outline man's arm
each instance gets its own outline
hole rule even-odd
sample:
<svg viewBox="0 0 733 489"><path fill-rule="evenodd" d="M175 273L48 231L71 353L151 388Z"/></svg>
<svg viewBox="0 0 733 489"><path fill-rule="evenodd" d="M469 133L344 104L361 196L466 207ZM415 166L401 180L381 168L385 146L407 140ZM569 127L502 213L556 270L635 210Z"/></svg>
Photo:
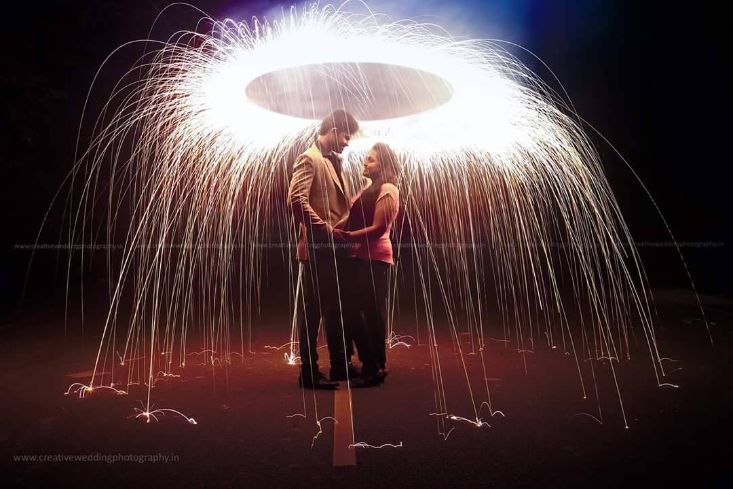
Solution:
<svg viewBox="0 0 733 489"><path fill-rule="evenodd" d="M314 210L310 204L309 199L310 190L313 182L314 174L314 169L312 160L307 155L300 155L294 165L293 172L288 193L288 203L295 217L297 222L303 222L310 233L317 234L324 236L332 232L331 226L320 217Z"/></svg>

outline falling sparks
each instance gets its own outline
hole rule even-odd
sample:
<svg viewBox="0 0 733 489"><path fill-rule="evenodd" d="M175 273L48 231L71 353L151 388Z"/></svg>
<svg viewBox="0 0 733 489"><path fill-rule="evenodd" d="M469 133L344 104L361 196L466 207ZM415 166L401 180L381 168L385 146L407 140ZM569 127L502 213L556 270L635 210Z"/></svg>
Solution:
<svg viewBox="0 0 733 489"><path fill-rule="evenodd" d="M143 382L149 387L146 407L135 416L148 421L168 412L193 420L173 409L151 410L151 390L158 376L173 377L173 366L185 367L187 356L203 356L209 365L231 365L231 357L252 351L252 316L260 301L262 279L267 272L263 249L279 246L292 272L293 220L285 201L289 162L312 142L319 118L332 110L345 107L361 119L362 132L345 155L344 175L354 189L365 186L359 163L374 141L388 142L403 159L401 218L394 230L397 264L390 279L394 285L401 273L412 275L414 300L424 311L439 433L446 420L487 427L478 415L483 406L491 407L486 354L488 342L500 342L524 355L542 343L573 357L582 393L586 396L586 357L595 383L595 364L606 364L625 417L617 375L619 357L629 357L628 327L638 324L642 329L659 386L664 373L651 318L650 299L641 262L595 150L569 105L497 41L455 40L434 26L348 11L349 3L339 8L314 4L286 12L274 22L255 18L250 23L203 18L204 31L181 31L164 42L142 41L147 51L117 84L92 127L92 134L71 175L69 242L92 242L100 232L109 243L124 242L121 256L108 258L110 304L89 385L73 384L80 397L103 386L114 367L126 367L127 386ZM462 376L445 379L434 315L444 313ZM446 382L461 382L475 412L467 417L447 414ZM389 293L389 348L410 347L420 335L397 334L394 314L398 293L396 284ZM295 319L288 342L279 347L288 365L298 364ZM299 277L289 292L290 310L301 300ZM323 94L310 82L325 79L335 81ZM483 383L471 379L470 369L481 368ZM468 365L466 355L480 358L480 367ZM498 323L487 311L499 309Z"/></svg>
<svg viewBox="0 0 733 489"><path fill-rule="evenodd" d="M365 442L359 442L349 445L349 448L369 448L373 449L394 448L402 448L404 443L400 442L396 444L386 443L378 445L372 445Z"/></svg>
<svg viewBox="0 0 733 489"><path fill-rule="evenodd" d="M72 393L78 394L79 398L84 398L96 391L103 391L108 390L113 392L118 395L128 395L127 391L117 389L112 385L107 386L105 385L91 386L80 383L74 383L69 387L65 393L66 396Z"/></svg>
<svg viewBox="0 0 733 489"><path fill-rule="evenodd" d="M311 447L312 449L315 445L316 441L323 432L323 428L322 423L327 420L332 421L336 424L338 423L335 417L327 416L316 420L317 431L312 438ZM290 417L292 416L287 416Z"/></svg>
<svg viewBox="0 0 733 489"><path fill-rule="evenodd" d="M155 409L151 411L144 410L139 408L135 408L136 415L135 418L145 420L148 424L151 420L159 421L158 416L163 416L167 413L174 414L181 417L186 420L186 422L192 425L196 425L197 423L194 418L187 416L179 411L172 409L165 408L163 409Z"/></svg>
<svg viewBox="0 0 733 489"><path fill-rule="evenodd" d="M290 352L284 353L284 358L287 364L293 366L293 365L297 365L300 361L300 357L293 352L292 351Z"/></svg>
<svg viewBox="0 0 733 489"><path fill-rule="evenodd" d="M415 341L414 337L410 335L400 335L392 332L387 339L387 344L390 349L401 347L410 348L411 344L407 340Z"/></svg>
<svg viewBox="0 0 733 489"><path fill-rule="evenodd" d="M444 418L453 421L464 422L473 425L478 428L483 427L492 427L490 425L478 417L474 420L471 420L464 417L450 414L446 413L430 413L429 416L435 416Z"/></svg>

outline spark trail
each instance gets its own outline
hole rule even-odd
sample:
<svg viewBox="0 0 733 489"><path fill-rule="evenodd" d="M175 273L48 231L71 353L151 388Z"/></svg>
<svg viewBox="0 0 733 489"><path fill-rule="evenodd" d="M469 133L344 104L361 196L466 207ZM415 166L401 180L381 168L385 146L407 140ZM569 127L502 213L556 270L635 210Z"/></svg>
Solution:
<svg viewBox="0 0 733 489"><path fill-rule="evenodd" d="M437 416L440 431L446 439L445 419L485 426L478 414L485 403L494 414L488 382L472 382L467 353L480 357L483 380L487 378L487 342L498 341L519 351L533 351L541 342L573 356L584 397L584 357L600 367L600 359L629 357L628 329L633 325L642 328L658 384L665 373L656 342L644 270L598 156L570 105L508 51L499 40L455 40L437 26L389 19L346 3L339 8L314 4L284 12L277 20L254 19L249 23L203 17L194 30L182 30L164 41L144 39L119 48L143 47L143 53L114 87L98 117L83 129L92 133L69 177L69 243L124 243L121 255L108 254L109 306L90 384L81 387L80 396L113 382L115 368L126 367L129 384L144 383L149 387L146 406L138 415L154 419L150 392L158 375L173 376L172 368L185 366L187 356L207 353L210 363L229 364L233 356L251 352L251 329L267 267L265 249L279 242L282 259L291 260L294 224L285 200L290 162L313 141L318 120L333 109L345 108L361 119L362 131L345 156L344 172L354 189L365 186L358 167L374 141L388 142L402 158L402 218L394 230L397 261L392 280L411 262L414 301L424 307L437 413L449 413L445 381L462 383L474 413ZM439 344L433 316L443 310L463 377L446 380L441 363L447 347ZM298 359L294 326L284 358L293 364ZM294 309L300 293L291 261L290 309ZM390 346L409 346L405 337L389 324ZM617 381L618 362L605 363L621 400ZM398 287L390 288L389 315L394 319ZM491 308L499 308L500 322L488 320Z"/></svg>

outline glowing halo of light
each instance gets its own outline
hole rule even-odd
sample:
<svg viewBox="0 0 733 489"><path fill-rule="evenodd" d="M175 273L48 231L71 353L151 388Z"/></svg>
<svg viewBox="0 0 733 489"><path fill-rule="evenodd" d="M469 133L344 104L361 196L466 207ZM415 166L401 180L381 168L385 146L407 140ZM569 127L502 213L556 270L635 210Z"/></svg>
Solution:
<svg viewBox="0 0 733 489"><path fill-rule="evenodd" d="M358 161L375 139L389 143L404 160L401 181L403 224L395 230L398 261L403 247L411 253L416 294L424 304L439 431L446 439L453 430L445 421L465 421L483 427L479 412L485 404L494 413L486 372L485 345L496 337L523 356L542 342L573 357L583 398L589 392L585 357L591 369L604 358L630 357L629 328L633 321L641 325L658 385L666 374L657 346L644 270L597 153L573 112L545 83L495 41L456 41L433 26L408 22L383 22L383 18L315 4L285 12L280 20L243 22L204 19L211 27L207 32L181 31L142 56L118 82L92 128L91 141L76 163L70 181L81 181L81 191L71 195L69 242L92 242L101 233L110 244L123 237L124 245L119 261L108 259L110 305L88 390L109 382L106 371L124 366L128 384L147 383L149 396L142 414L152 413L150 399L155 377L184 366L188 349L202 349L188 342L193 328L221 366L251 346L251 316L259 301L265 268L261 243L276 234L292 259L293 223L285 198L292 157L313 142L317 121L274 112L246 98L246 86L261 77L302 66L392 65L431 74L451 86L450 98L426 111L385 120L367 120L345 156L344 175L354 189L364 186ZM444 310L473 413L449 414L435 327L433 294ZM484 384L471 382L461 334L469 334L471 352L478 355ZM617 372L620 362L606 362L626 423ZM501 327L489 323L486 304L497 304ZM96 187L103 174L109 196L100 203ZM121 327L118 313L125 303L130 310L129 325ZM286 362L296 363L294 327ZM292 310L299 297L299 285L293 284L288 301ZM95 208L104 216L106 226L94 226ZM396 285L389 297L390 318L395 312ZM573 293L571 300L561 296L562 281ZM567 318L572 310L584 318L577 325ZM390 327L389 338L404 338ZM337 101L321 113L341 107ZM120 349L119 361L108 352Z"/></svg>
<svg viewBox="0 0 733 489"><path fill-rule="evenodd" d="M448 150L474 149L494 154L510 151L530 132L529 125L543 126L564 114L541 98L536 101L527 96L537 90L546 91L529 71L514 62L504 50L483 41L454 41L431 26L407 22L377 23L377 17L360 15L326 7L304 8L300 16L295 9L281 20L270 23L253 20L252 27L229 20L215 21L210 36L203 41L199 56L207 57L207 48L216 54L199 64L191 63L190 69L173 80L181 89L181 95L189 99L191 124L205 135L222 133L231 138L240 137L239 146L271 148L281 141L296 137L322 117L323 109L315 108L313 117L290 117L266 109L242 96L242 88L269 74L306 66L347 65L366 65L395 66L429 74L444 81L451 89L450 99L427 112L401 118L363 122L364 133L374 138L387 138L392 145L408 152L417 152L423 157ZM369 88L356 77L352 82L360 89ZM170 50L177 51L181 44L170 45ZM333 108L343 105L338 101L334 101Z"/></svg>

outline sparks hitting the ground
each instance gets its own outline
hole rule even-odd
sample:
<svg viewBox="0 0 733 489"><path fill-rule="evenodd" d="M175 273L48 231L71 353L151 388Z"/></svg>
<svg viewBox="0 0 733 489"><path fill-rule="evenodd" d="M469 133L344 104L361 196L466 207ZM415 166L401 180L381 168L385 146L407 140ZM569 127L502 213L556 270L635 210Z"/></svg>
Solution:
<svg viewBox="0 0 733 489"><path fill-rule="evenodd" d="M312 141L318 120L333 109L346 108L361 120L362 132L345 155L345 175L356 189L364 185L358 166L373 141L387 141L403 158L403 219L395 230L398 275L409 262L414 297L403 298L424 311L435 395L438 429L445 438L451 431L445 422L461 421L483 426L479 413L485 404L494 415L487 378L485 345L494 338L519 352L531 352L543 343L574 357L583 398L599 364L606 368L624 408L617 379L618 359L629 358L629 327L641 327L658 384L665 374L655 338L644 271L595 150L568 104L495 40L455 40L436 26L389 19L364 10L363 4L338 7L313 5L286 11L276 20L255 19L248 23L204 17L194 31L180 31L165 42L140 40L146 51L117 83L72 174L70 243L96 242L102 234L108 243L125 242L121 260L108 259L110 305L91 379L81 394L111 383L147 384L147 399L138 415L148 420L161 410L151 411L151 391L156 377L183 367L190 349L215 352L220 364L251 351L251 322L260 298L260 282L266 270L263 250L279 239L291 268L292 218L284 198L288 180L288 162ZM464 378L444 379L440 364L447 348L438 344L434 317L445 314ZM463 416L449 414L445 382L463 383L474 411ZM482 382L471 378L467 354L479 356ZM407 346L395 323L390 320L391 346ZM294 332L284 357L292 364L298 357ZM398 296L395 279L388 306L393 317ZM501 321L488 323L488 311L498 308ZM299 287L290 290L290 308L298 301ZM95 227L101 214L104 226Z"/></svg>

